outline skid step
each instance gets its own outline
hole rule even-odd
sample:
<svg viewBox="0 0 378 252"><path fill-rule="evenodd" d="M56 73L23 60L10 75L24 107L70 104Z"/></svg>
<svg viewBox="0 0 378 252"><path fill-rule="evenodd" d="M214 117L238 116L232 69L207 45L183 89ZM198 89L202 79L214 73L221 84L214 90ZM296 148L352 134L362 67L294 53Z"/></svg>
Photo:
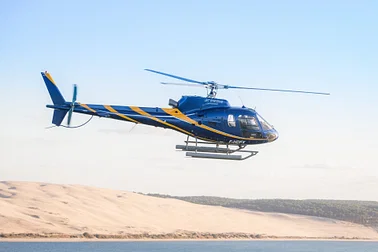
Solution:
<svg viewBox="0 0 378 252"><path fill-rule="evenodd" d="M220 159L237 160L242 160L242 156L240 155L229 155L210 153L205 153L191 152L187 152L186 155L194 158L203 158L216 159Z"/></svg>

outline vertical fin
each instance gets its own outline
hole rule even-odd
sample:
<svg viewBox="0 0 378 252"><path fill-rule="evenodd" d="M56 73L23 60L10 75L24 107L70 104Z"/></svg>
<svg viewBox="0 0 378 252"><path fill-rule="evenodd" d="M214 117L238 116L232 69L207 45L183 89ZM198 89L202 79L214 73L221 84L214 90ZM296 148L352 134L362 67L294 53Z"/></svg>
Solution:
<svg viewBox="0 0 378 252"><path fill-rule="evenodd" d="M41 72L43 79L50 95L51 99L55 106L56 105L61 105L65 104L66 101L65 100L51 76L46 70L45 72Z"/></svg>

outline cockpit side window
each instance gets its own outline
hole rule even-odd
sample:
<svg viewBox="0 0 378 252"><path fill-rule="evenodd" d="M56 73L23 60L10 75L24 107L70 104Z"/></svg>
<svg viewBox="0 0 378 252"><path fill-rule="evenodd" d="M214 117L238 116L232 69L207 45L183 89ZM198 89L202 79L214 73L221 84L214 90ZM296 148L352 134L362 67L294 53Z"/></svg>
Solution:
<svg viewBox="0 0 378 252"><path fill-rule="evenodd" d="M228 117L228 126L231 127L236 127L236 123L233 115L231 114L229 114Z"/></svg>
<svg viewBox="0 0 378 252"><path fill-rule="evenodd" d="M247 130L260 131L260 128L256 118L252 116L244 115L239 115L238 118L240 124L240 128L243 130Z"/></svg>

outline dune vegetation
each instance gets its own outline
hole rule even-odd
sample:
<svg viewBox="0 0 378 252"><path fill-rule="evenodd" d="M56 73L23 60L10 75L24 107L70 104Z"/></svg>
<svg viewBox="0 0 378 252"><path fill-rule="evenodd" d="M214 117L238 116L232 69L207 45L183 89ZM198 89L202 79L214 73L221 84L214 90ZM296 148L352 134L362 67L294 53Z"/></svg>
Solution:
<svg viewBox="0 0 378 252"><path fill-rule="evenodd" d="M146 194L146 195L164 198L172 198L203 205L221 206L231 208L243 209L255 211L270 212L275 212L291 214L296 214L320 217L328 218L351 222L375 228L378 231L378 202L374 201L339 200L301 200L279 199L237 199L220 197L204 196L174 196L158 194Z"/></svg>

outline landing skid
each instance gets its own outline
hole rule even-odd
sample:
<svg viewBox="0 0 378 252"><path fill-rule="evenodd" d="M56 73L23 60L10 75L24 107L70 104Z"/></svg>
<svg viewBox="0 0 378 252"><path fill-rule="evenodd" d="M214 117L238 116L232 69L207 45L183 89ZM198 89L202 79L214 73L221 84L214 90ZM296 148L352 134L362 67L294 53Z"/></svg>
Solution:
<svg viewBox="0 0 378 252"><path fill-rule="evenodd" d="M220 159L231 160L245 160L255 155L259 152L257 151L242 150L246 147L238 144L237 149L231 149L229 144L225 143L199 142L197 138L195 138L195 141L189 141L189 135L186 141L185 140L186 145L176 145L176 149L179 150L186 151L186 156L196 158ZM199 144L215 145L215 147L201 146ZM248 154L244 156L242 155L233 155L233 153L244 153ZM227 147L220 147L218 146L223 145ZM193 143L195 145L189 145Z"/></svg>

